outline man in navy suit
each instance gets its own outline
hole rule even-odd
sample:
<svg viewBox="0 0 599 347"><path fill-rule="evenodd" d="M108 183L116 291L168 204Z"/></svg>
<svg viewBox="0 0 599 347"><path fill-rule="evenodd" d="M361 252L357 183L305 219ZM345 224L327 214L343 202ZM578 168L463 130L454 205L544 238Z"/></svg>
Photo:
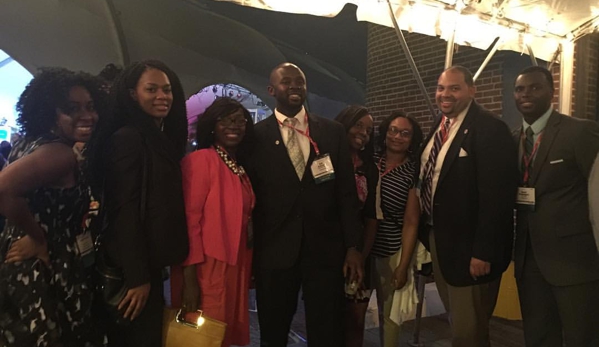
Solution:
<svg viewBox="0 0 599 347"><path fill-rule="evenodd" d="M423 213L421 221L421 236L424 241L430 241L435 281L444 306L450 314L453 339L452 347L489 347L489 323L497 298L501 277L511 260L513 236L513 211L517 186L517 173L516 148L507 125L474 101L475 88L472 75L465 67L455 66L444 71L439 77L436 92L436 101L442 115L437 122L427 140L421 158L421 181L420 194Z"/></svg>
<svg viewBox="0 0 599 347"><path fill-rule="evenodd" d="M342 124L307 113L303 105L307 96L306 77L298 67L288 62L276 67L271 74L267 92L277 100L274 115L255 125L256 143L248 171L255 191L257 203L254 212L255 248L254 259L261 347L286 347L290 325L296 310L299 290L302 289L305 306L308 340L311 347L340 347L344 345L343 319L344 297L344 281L362 281L362 258L358 250L361 237L358 202L352 165L344 128Z"/></svg>

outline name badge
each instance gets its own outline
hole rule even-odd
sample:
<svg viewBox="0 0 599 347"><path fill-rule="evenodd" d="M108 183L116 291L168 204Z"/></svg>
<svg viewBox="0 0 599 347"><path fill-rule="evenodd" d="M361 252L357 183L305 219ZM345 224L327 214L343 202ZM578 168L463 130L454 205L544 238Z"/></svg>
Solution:
<svg viewBox="0 0 599 347"><path fill-rule="evenodd" d="M94 244L90 231L86 231L81 234L76 236L76 247L78 255L80 256L85 267L89 267L95 263Z"/></svg>
<svg viewBox="0 0 599 347"><path fill-rule="evenodd" d="M535 211L535 188L525 187L519 187L518 189L516 202L519 210L528 211Z"/></svg>
<svg viewBox="0 0 599 347"><path fill-rule="evenodd" d="M311 166L311 171L317 185L321 183L326 182L335 178L335 173L333 165L330 158L329 153L322 155L318 156L313 162Z"/></svg>

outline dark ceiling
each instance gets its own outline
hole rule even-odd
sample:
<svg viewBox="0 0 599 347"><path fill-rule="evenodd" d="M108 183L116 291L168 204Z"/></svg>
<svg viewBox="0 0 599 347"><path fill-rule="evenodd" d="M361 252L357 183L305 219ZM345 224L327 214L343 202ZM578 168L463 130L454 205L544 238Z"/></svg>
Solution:
<svg viewBox="0 0 599 347"><path fill-rule="evenodd" d="M249 26L276 42L280 42L294 47L314 57L336 66L354 78L364 86L366 81L366 56L367 24L356 20L356 6L348 4L336 17L332 18L292 14L256 9L222 1L204 0L196 0L197 4L205 9L227 17Z"/></svg>

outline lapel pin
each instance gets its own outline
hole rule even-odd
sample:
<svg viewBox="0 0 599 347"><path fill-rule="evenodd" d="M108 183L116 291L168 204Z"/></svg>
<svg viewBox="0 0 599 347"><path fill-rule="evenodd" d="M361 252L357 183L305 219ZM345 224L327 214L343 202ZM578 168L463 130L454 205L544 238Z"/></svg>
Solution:
<svg viewBox="0 0 599 347"><path fill-rule="evenodd" d="M468 129L465 129L464 131L464 135L468 134Z"/></svg>
<svg viewBox="0 0 599 347"><path fill-rule="evenodd" d="M275 145L279 145L280 143L279 139L278 141L277 139L275 142Z"/></svg>

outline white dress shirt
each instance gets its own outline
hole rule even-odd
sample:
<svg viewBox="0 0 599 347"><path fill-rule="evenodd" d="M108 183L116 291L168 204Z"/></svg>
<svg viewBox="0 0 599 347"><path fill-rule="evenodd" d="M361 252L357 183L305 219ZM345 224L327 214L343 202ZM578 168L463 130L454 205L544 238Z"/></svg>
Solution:
<svg viewBox="0 0 599 347"><path fill-rule="evenodd" d="M433 171L433 175L431 185L431 202L434 201L434 196L443 163L448 150L460 127L470 107L472 102L462 112L452 119L450 119L450 128L446 142L443 144L437 156L436 163ZM434 134L428 142L423 151L421 158L421 164L420 181L422 182L425 167L429 157L434 141ZM435 133L441 130L442 121Z"/></svg>

